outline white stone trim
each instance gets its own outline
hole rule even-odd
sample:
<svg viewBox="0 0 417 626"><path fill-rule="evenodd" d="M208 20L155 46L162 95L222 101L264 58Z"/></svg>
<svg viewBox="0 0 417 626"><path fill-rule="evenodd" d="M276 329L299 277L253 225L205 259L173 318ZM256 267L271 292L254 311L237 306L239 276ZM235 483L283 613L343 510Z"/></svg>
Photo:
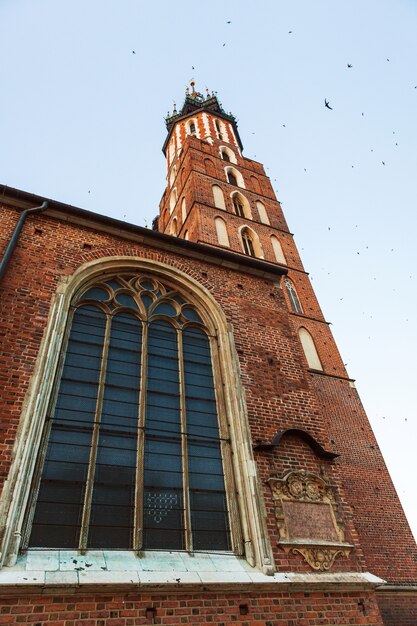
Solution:
<svg viewBox="0 0 417 626"><path fill-rule="evenodd" d="M75 551L40 551L30 550L26 555L19 557L14 567L5 567L0 573L0 595L9 593L14 589L17 594L29 588L51 594L51 589L63 589L74 593L88 590L117 587L126 591L139 590L193 591L224 590L231 587L253 591L341 591L380 588L386 581L368 572L316 573L279 572L271 576L249 566L245 560L229 554L219 554L197 553L194 557L182 552L144 552L140 558L127 551L91 551L82 556Z"/></svg>

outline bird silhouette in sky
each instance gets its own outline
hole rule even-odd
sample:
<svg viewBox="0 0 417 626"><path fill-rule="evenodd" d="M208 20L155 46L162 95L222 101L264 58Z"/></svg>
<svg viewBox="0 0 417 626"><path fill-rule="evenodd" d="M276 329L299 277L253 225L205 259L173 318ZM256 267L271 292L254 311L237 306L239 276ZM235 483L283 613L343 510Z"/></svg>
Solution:
<svg viewBox="0 0 417 626"><path fill-rule="evenodd" d="M348 62L347 66L348 68L352 68L353 67L351 63L350 65Z"/></svg>
<svg viewBox="0 0 417 626"><path fill-rule="evenodd" d="M329 102L329 100L328 102L326 98L325 100L325 107L331 110L333 110L331 106L330 108Z"/></svg>
<svg viewBox="0 0 417 626"><path fill-rule="evenodd" d="M229 24L232 22L230 21L225 22L228 24Z"/></svg>
<svg viewBox="0 0 417 626"><path fill-rule="evenodd" d="M225 47L226 43L223 43L223 47Z"/></svg>
<svg viewBox="0 0 417 626"><path fill-rule="evenodd" d="M132 54L136 54L137 53L133 50L132 49Z"/></svg>

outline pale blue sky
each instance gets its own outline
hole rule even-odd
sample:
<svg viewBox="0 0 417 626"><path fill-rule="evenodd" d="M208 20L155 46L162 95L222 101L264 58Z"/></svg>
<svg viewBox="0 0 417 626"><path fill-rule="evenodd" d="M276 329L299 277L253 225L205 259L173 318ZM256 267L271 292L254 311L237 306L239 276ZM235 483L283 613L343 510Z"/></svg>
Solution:
<svg viewBox="0 0 417 626"><path fill-rule="evenodd" d="M325 314L332 327L343 358L357 386L410 521L417 535L417 496L415 488L417 424L416 409L416 358L417 336L415 318L417 271L414 239L416 230L417 100L417 4L410 0L315 0L219 1L193 3L132 0L0 0L0 183L142 225L156 215L165 183L165 164L161 149L165 136L164 116L175 100L181 106L187 81L195 77L199 91L216 89L225 109L236 114L246 156L264 162L278 195ZM334 110L326 110L323 99L327 98Z"/></svg>

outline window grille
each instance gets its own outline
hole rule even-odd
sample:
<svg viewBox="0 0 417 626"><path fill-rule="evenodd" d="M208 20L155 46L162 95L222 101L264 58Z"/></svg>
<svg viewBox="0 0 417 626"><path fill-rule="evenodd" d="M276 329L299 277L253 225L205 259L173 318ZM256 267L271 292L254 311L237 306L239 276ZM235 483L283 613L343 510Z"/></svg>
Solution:
<svg viewBox="0 0 417 626"><path fill-rule="evenodd" d="M151 276L122 274L89 287L73 302L60 370L57 374L55 391L46 422L27 515L24 547L99 549L231 550L228 504L236 497L231 476L225 475L223 465L231 467L230 442L219 418L221 411L215 385L215 338L210 336L196 307L176 290Z"/></svg>

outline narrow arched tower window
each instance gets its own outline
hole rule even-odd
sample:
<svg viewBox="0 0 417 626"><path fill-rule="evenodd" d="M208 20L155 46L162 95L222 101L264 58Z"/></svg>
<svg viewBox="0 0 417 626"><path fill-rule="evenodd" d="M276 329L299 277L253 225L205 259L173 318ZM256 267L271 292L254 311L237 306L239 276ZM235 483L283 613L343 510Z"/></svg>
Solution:
<svg viewBox="0 0 417 626"><path fill-rule="evenodd" d="M196 127L194 122L191 122L189 126L189 129L190 135L196 135Z"/></svg>
<svg viewBox="0 0 417 626"><path fill-rule="evenodd" d="M310 333L303 327L301 327L298 332L305 356L309 367L313 369L320 370L322 371L323 369L314 341Z"/></svg>
<svg viewBox="0 0 417 626"><path fill-rule="evenodd" d="M241 217L245 217L244 206L243 202L238 194L233 194L232 199L234 211L237 215Z"/></svg>
<svg viewBox="0 0 417 626"><path fill-rule="evenodd" d="M232 170L228 170L227 173L227 179L229 183L235 186L238 186L237 178L233 171Z"/></svg>
<svg viewBox="0 0 417 626"><path fill-rule="evenodd" d="M292 310L297 313L304 313L294 285L289 278L285 278L284 282L286 291L291 305Z"/></svg>
<svg viewBox="0 0 417 626"><path fill-rule="evenodd" d="M219 244L225 246L230 247L226 223L223 219L219 217L215 217L215 224L218 241Z"/></svg>
<svg viewBox="0 0 417 626"><path fill-rule="evenodd" d="M249 230L247 229L243 229L241 233L242 242L244 250L244 252L248 255L256 257L255 250L254 241L252 236Z"/></svg>
<svg viewBox="0 0 417 626"><path fill-rule="evenodd" d="M217 185L213 185L212 187L214 203L215 207L220 209L222 210L226 210L224 195L222 189Z"/></svg>
<svg viewBox="0 0 417 626"><path fill-rule="evenodd" d="M256 205L258 212L260 221L265 224L270 224L269 218L264 205L260 200L256 201Z"/></svg>
<svg viewBox="0 0 417 626"><path fill-rule="evenodd" d="M215 119L215 125L217 136L221 141L223 138L221 130L220 125L217 119Z"/></svg>
<svg viewBox="0 0 417 626"><path fill-rule="evenodd" d="M281 244L277 237L274 235L271 236L271 241L276 260L279 263L286 264L286 260L283 252Z"/></svg>

